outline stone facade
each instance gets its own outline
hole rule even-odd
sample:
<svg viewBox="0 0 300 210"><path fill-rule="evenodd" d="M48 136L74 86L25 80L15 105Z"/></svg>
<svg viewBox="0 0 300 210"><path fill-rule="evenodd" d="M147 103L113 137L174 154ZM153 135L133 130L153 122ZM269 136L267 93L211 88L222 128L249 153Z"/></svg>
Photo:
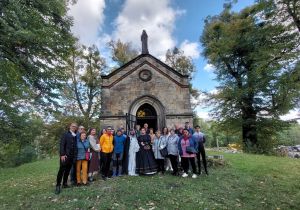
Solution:
<svg viewBox="0 0 300 210"><path fill-rule="evenodd" d="M126 126L126 115L130 114L138 123L140 118L135 118L140 107L145 104L154 108L157 122L156 125L156 129L161 129L164 125L170 128L177 124L184 124L184 122L189 121L192 125L192 111L190 102L189 83L187 76L182 75L153 56L149 54L142 54L137 57L120 68L106 76L102 76L103 81L102 86L102 101L100 122L102 126L112 125L115 129L121 126Z"/></svg>

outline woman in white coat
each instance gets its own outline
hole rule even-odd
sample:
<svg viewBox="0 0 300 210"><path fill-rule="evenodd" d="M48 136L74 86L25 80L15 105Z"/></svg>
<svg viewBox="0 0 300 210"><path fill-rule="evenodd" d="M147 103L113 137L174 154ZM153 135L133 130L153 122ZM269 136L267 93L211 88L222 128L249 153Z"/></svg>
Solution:
<svg viewBox="0 0 300 210"><path fill-rule="evenodd" d="M129 147L129 154L128 171L128 175L131 176L137 176L136 171L136 152L138 152L140 147L137 140L136 134L134 129L131 129L129 135L130 140Z"/></svg>

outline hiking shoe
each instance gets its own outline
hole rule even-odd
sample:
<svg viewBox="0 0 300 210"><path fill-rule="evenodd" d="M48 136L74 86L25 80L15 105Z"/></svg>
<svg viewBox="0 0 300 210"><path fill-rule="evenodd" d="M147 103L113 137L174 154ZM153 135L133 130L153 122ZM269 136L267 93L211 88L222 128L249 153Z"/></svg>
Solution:
<svg viewBox="0 0 300 210"><path fill-rule="evenodd" d="M192 178L197 178L197 176L198 175L194 174L193 173Z"/></svg>
<svg viewBox="0 0 300 210"><path fill-rule="evenodd" d="M183 173L182 177L184 178L188 177L188 174L187 173Z"/></svg>

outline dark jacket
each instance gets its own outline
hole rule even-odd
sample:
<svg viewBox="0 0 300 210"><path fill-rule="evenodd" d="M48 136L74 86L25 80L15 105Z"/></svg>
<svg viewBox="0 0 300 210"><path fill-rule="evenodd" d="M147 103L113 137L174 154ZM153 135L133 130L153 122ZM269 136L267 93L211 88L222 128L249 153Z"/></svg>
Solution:
<svg viewBox="0 0 300 210"><path fill-rule="evenodd" d="M61 139L60 142L60 156L68 155L67 156L67 157L72 158L77 157L77 141L76 137L77 136L73 137L71 132L69 131L63 134Z"/></svg>

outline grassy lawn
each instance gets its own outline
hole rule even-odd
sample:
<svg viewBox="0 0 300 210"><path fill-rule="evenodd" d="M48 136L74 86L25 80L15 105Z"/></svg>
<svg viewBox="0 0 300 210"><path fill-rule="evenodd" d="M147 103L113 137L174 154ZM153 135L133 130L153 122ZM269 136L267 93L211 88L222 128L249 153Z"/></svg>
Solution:
<svg viewBox="0 0 300 210"><path fill-rule="evenodd" d="M224 158L228 161L229 165L223 168L211 169L209 177L202 175L196 179L175 177L169 175L161 176L156 175L151 177L122 177L106 181L98 180L88 187L76 187L63 190L59 196L54 194L55 180L59 162L55 159L40 161L23 165L17 168L1 169L0 174L0 209L62 209L66 208L73 209L257 209L300 209L300 160L267 156L243 154L224 154Z"/></svg>

